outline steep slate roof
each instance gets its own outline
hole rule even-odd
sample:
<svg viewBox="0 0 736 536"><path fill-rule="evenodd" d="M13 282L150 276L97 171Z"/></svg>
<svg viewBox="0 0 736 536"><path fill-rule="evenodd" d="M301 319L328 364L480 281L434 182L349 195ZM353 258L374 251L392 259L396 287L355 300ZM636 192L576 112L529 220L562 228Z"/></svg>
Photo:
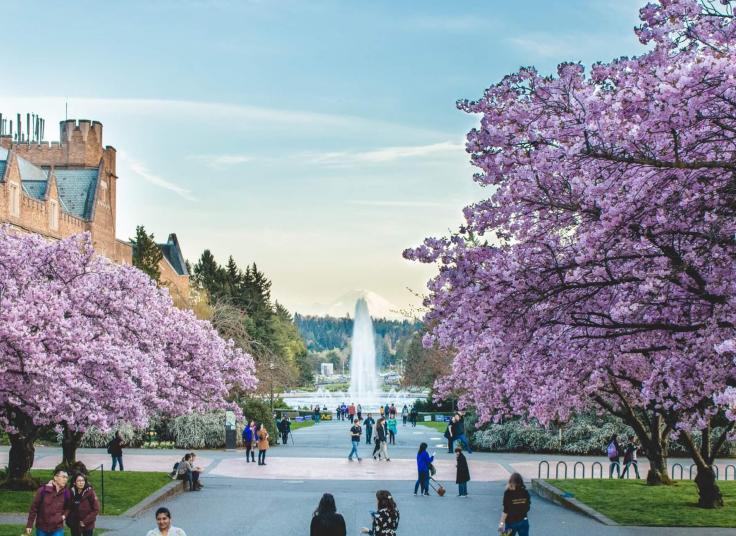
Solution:
<svg viewBox="0 0 736 536"><path fill-rule="evenodd" d="M47 188L47 181L38 181L22 180L22 186L25 192L30 196L44 202Z"/></svg>
<svg viewBox="0 0 736 536"><path fill-rule="evenodd" d="M54 168L58 193L63 211L82 219L91 220L93 210L99 170L97 168L91 169L80 169ZM23 189L27 195L44 202L48 186L49 168L42 168L17 155L17 161ZM0 147L0 181L4 177L9 151L4 148Z"/></svg>
<svg viewBox="0 0 736 536"><path fill-rule="evenodd" d="M98 169L77 169L55 168L54 173L56 180L59 196L64 206L65 211L75 216L86 220L90 220L92 216L92 212L97 184L98 173Z"/></svg>
<svg viewBox="0 0 736 536"><path fill-rule="evenodd" d="M182 253L175 233L170 234L166 243L162 244L157 244L161 250L164 256L174 269L178 275L189 275L187 270L185 261Z"/></svg>

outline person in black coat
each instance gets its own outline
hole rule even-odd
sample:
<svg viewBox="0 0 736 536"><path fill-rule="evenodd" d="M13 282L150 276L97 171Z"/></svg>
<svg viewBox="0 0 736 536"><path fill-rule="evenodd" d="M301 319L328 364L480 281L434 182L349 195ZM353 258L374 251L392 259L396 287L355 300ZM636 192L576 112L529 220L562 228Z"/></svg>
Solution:
<svg viewBox="0 0 736 536"><path fill-rule="evenodd" d="M333 494L325 493L322 497L318 506L313 515L310 526L310 536L346 536L346 527L344 519L342 515L336 512L336 506Z"/></svg>
<svg viewBox="0 0 736 536"><path fill-rule="evenodd" d="M456 480L456 484L458 484L459 492L459 497L468 497L467 488L467 482L470 481L470 476L469 469L466 457L464 456L462 447L456 447L455 449L457 465Z"/></svg>

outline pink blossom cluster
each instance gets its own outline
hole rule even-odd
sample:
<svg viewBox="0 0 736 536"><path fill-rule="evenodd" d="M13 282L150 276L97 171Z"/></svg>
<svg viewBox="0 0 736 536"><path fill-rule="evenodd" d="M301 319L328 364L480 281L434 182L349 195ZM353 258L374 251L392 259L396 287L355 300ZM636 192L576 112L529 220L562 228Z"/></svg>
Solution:
<svg viewBox="0 0 736 536"><path fill-rule="evenodd" d="M31 417L36 425L64 425L72 430L83 431L91 425L106 430L122 420L144 427L152 414L179 415L194 411L228 407L227 397L232 389L253 390L256 384L253 359L229 342L222 339L208 322L198 320L191 311L176 309L166 289L159 289L147 275L132 266L118 265L94 253L89 234L84 234L53 242L35 235L16 232L0 227L0 409L0 424L12 430L11 412L18 411Z"/></svg>
<svg viewBox="0 0 736 536"><path fill-rule="evenodd" d="M428 344L436 341L457 351L451 374L436 384L440 397L459 392L463 404L476 406L483 421L514 415L532 416L544 423L568 418L571 412L594 407L625 413L639 408L663 414L672 428L702 427L721 409L734 419L736 292L736 26L733 1L662 0L640 10L642 24L635 33L652 48L642 56L595 64L587 75L581 64L561 63L555 76L542 76L532 68L521 69L488 89L478 101L460 101L459 109L480 116L480 124L467 135L467 149L479 171L474 179L493 193L489 198L465 208L465 225L450 238L429 239L404 255L408 258L439 265L439 274L429 283Z"/></svg>

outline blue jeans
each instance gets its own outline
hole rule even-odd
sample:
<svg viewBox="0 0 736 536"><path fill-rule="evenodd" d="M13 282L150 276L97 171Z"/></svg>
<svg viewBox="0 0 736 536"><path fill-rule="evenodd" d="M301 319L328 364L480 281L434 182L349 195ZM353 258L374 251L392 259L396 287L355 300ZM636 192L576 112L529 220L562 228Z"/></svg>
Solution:
<svg viewBox="0 0 736 536"><path fill-rule="evenodd" d="M464 496L468 494L467 491L467 483L468 482L458 483L459 493L460 496Z"/></svg>
<svg viewBox="0 0 736 536"><path fill-rule="evenodd" d="M529 523L527 518L522 520L511 524L507 523L505 526L505 531L511 530L511 536L529 536Z"/></svg>
<svg viewBox="0 0 736 536"><path fill-rule="evenodd" d="M51 532L47 531L44 531L38 528L36 528L36 536L64 536L64 529L62 528Z"/></svg>
<svg viewBox="0 0 736 536"><path fill-rule="evenodd" d="M425 471L418 471L418 479L415 484L414 493L416 494L419 488L421 487L421 492L428 495L429 487L429 471L427 470Z"/></svg>
<svg viewBox="0 0 736 536"><path fill-rule="evenodd" d="M352 440L352 449L350 453L348 458L352 460L353 454L358 458L360 458L358 452L357 448L359 444L359 440Z"/></svg>
<svg viewBox="0 0 736 536"><path fill-rule="evenodd" d="M458 441L462 443L462 444L469 453L473 453L472 449L469 444L465 435L466 434L461 434L454 437L453 438L454 441Z"/></svg>
<svg viewBox="0 0 736 536"><path fill-rule="evenodd" d="M123 472L123 460L122 455L120 456L112 456L112 469L110 470L114 471L116 467L116 462L119 466L119 470Z"/></svg>

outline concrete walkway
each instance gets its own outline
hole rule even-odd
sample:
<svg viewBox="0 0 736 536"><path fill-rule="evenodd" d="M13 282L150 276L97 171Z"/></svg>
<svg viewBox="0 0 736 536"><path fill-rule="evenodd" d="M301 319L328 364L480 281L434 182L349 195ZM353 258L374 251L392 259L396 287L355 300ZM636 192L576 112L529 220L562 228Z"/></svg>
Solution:
<svg viewBox="0 0 736 536"><path fill-rule="evenodd" d="M335 494L339 511L345 516L349 534L358 534L360 527L369 525L369 512L375 508L374 491L384 488L392 491L401 512L400 536L421 536L446 533L450 525L453 533L494 535L500 513L504 485L510 473L517 470L527 478L536 477L539 459L550 459L553 477L557 460L573 462L579 457L476 453L468 456L472 479L469 499L458 498L454 478L454 455L449 455L441 432L419 425L415 428L399 425L397 445L388 447L392 462L377 462L370 457L372 447L363 443L361 449L362 462L346 460L350 445L348 422L328 421L293 432L293 443L269 449L265 468L245 461L244 452L199 451L199 463L205 468L203 492L183 494L163 503L173 512L175 525L184 528L190 536L205 534L214 536L262 534L267 531L287 535L306 534L312 513L323 492ZM733 529L660 529L604 526L590 518L565 510L534 495L531 516L532 534L549 536L592 535L608 536L657 534L680 535L717 535L734 534ZM416 446L424 440L436 453L437 476L449 490L447 496L414 497ZM124 456L126 469L168 471L184 452L126 448ZM153 511L148 511L138 518L104 517L97 526L111 529L110 535L128 536L143 535L154 526ZM54 467L60 459L60 449L38 448L36 467ZM80 449L79 458L89 465L103 463L109 468L109 458L102 449ZM0 516L0 523L21 522L16 517ZM0 448L0 466L7 457L7 448ZM592 463L606 459L585 459L587 475Z"/></svg>

